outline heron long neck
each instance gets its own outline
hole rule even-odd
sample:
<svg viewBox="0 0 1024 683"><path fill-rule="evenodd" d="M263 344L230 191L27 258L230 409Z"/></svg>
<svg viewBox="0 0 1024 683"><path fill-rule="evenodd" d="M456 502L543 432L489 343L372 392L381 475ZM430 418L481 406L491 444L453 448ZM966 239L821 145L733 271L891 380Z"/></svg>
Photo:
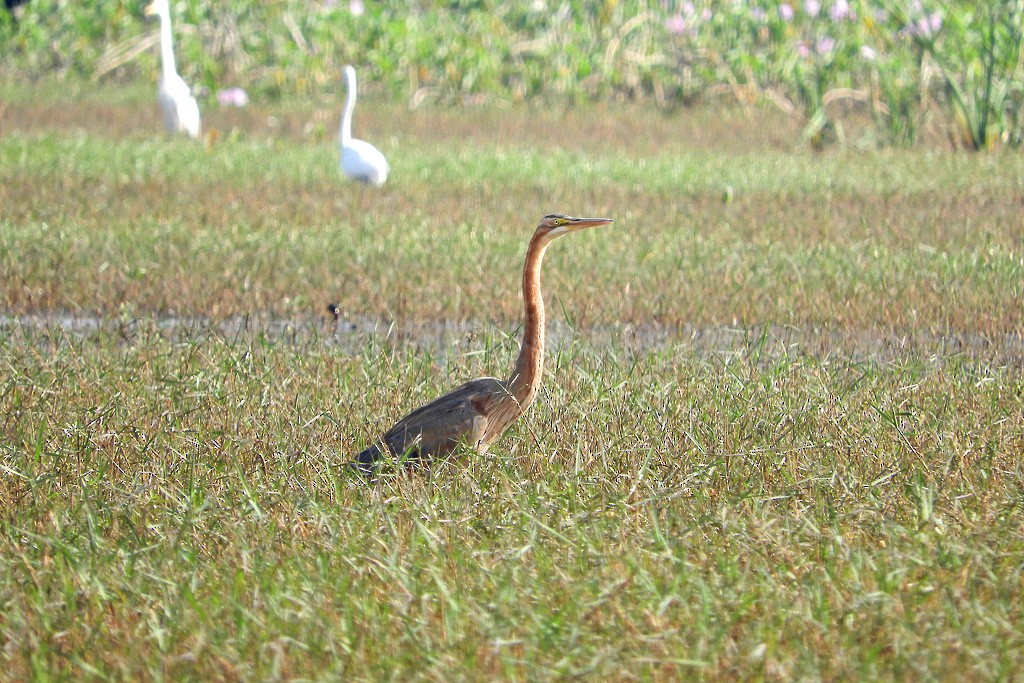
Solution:
<svg viewBox="0 0 1024 683"><path fill-rule="evenodd" d="M545 313L541 287L541 268L544 254L551 240L546 234L536 233L529 244L524 266L522 285L525 308L525 321L522 343L513 373L508 382L509 390L519 405L519 411L525 411L537 395L542 379L543 370L545 335Z"/></svg>
<svg viewBox="0 0 1024 683"><path fill-rule="evenodd" d="M356 90L356 80L352 72L346 71L347 94L343 116L341 123L340 132L341 144L344 146L349 144L352 138L351 133L351 122L357 95Z"/></svg>
<svg viewBox="0 0 1024 683"><path fill-rule="evenodd" d="M176 66L173 48L171 23L169 11L162 11L159 13L160 23L160 33L162 72L165 80L176 74Z"/></svg>

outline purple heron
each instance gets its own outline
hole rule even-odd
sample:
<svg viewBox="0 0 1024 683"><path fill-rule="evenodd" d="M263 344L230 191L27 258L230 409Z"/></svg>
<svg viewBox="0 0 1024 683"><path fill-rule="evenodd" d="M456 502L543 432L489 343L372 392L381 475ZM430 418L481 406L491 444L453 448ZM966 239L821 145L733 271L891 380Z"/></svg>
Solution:
<svg viewBox="0 0 1024 683"><path fill-rule="evenodd" d="M525 322L520 351L511 376L505 381L492 377L474 379L414 411L402 419L373 444L356 456L352 466L365 474L372 474L385 451L399 460L426 462L449 454L462 445L482 454L518 418L525 413L536 397L542 380L545 338L545 314L541 286L541 267L545 251L553 240L571 232L612 223L609 218L576 218L560 214L550 214L541 220L529 243L523 271L522 286L525 309Z"/></svg>

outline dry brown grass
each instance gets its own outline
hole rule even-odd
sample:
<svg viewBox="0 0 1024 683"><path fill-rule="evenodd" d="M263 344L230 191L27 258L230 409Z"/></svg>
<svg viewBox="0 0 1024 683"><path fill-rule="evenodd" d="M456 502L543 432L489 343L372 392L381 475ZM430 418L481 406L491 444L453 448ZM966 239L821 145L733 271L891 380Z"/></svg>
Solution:
<svg viewBox="0 0 1024 683"><path fill-rule="evenodd" d="M539 215L554 210L613 214L619 221L615 229L554 251L548 277L551 290L571 296L575 322L713 326L772 323L845 329L1000 337L1021 332L1019 215L1024 193L1012 177L1020 164L1011 158L839 154L821 157L820 170L801 155L785 152L719 154L700 151L717 133L668 146L653 160L683 179L677 191L652 169L649 188L632 163L644 163L644 142L620 159L617 117L599 128L574 129L579 150L605 150L594 155L562 148L561 176L540 178L522 169L503 141L509 129L528 146L551 134L550 116L532 122L521 113L509 115L513 123L489 125L498 114L484 116L474 135L443 137L455 114L438 114L426 127L436 132L426 143L409 121L432 113L391 113L387 121L398 131L386 146L398 171L384 191L371 194L337 182L328 142L310 149L279 143L230 142L193 154L185 147L123 142L107 165L95 163L101 149L57 141L56 149L20 136L36 155L50 155L63 172L47 179L10 167L0 188L9 230L5 269L9 274L0 297L12 314L61 309L109 313L129 303L133 310L222 317L256 311L288 316L320 311L331 300L350 316L407 321L494 320L505 326L518 318L517 280L522 241ZM450 149L465 154L476 145L486 167L500 168L511 180L491 183L486 175L461 175ZM906 177L919 165L935 165L940 178L932 182ZM780 176L749 179L741 166L749 160ZM7 113L8 127L32 129L19 109ZM272 171L260 173L261 159L291 154ZM661 149L669 134L655 129L646 142ZM733 118L749 135L771 127ZM206 155L226 171L221 178L202 166ZM117 165L140 164L145 170L126 175ZM701 176L704 163L727 177ZM632 173L638 179L616 183L614 176ZM560 123L573 128L580 122L570 115ZM288 163L304 165L291 178ZM732 189L729 175L746 186ZM316 118L309 110L290 116Z"/></svg>

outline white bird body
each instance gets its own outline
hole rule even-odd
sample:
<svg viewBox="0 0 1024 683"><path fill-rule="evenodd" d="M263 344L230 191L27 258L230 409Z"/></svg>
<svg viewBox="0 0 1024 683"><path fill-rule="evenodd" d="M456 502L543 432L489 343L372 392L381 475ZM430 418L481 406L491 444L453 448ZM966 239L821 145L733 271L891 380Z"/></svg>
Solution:
<svg viewBox="0 0 1024 683"><path fill-rule="evenodd" d="M162 71L158 86L158 100L161 107L165 130L170 134L185 133L194 138L198 138L200 134L200 116L198 104L189 87L176 71L176 65L174 56L169 4L168 0L153 0L145 10L147 15L158 14L160 21L160 36Z"/></svg>
<svg viewBox="0 0 1024 683"><path fill-rule="evenodd" d="M339 142L341 149L341 168L347 177L356 181L380 187L385 183L389 172L389 165L383 154L371 144L362 140L352 138L351 131L352 116L357 98L356 74L354 68L349 65L344 68L347 87L346 102L339 133Z"/></svg>
<svg viewBox="0 0 1024 683"><path fill-rule="evenodd" d="M200 134L200 116L198 104L189 87L177 73L161 76L158 92L158 98L162 111L165 130L170 134L181 132L185 133L194 138L198 138Z"/></svg>

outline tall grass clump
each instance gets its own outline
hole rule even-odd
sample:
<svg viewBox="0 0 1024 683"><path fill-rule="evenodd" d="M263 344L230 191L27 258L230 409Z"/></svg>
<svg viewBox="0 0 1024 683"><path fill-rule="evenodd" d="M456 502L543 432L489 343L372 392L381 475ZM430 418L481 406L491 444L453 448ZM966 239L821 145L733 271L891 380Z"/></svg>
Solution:
<svg viewBox="0 0 1024 683"><path fill-rule="evenodd" d="M950 106L953 112L961 143L973 149L986 149L1003 140L1019 145L1023 131L1020 111L1024 89L1024 3L1020 0L986 0L961 13L950 12L943 31L939 30L941 16L936 12L906 16L908 30L921 50L931 57L941 74Z"/></svg>

